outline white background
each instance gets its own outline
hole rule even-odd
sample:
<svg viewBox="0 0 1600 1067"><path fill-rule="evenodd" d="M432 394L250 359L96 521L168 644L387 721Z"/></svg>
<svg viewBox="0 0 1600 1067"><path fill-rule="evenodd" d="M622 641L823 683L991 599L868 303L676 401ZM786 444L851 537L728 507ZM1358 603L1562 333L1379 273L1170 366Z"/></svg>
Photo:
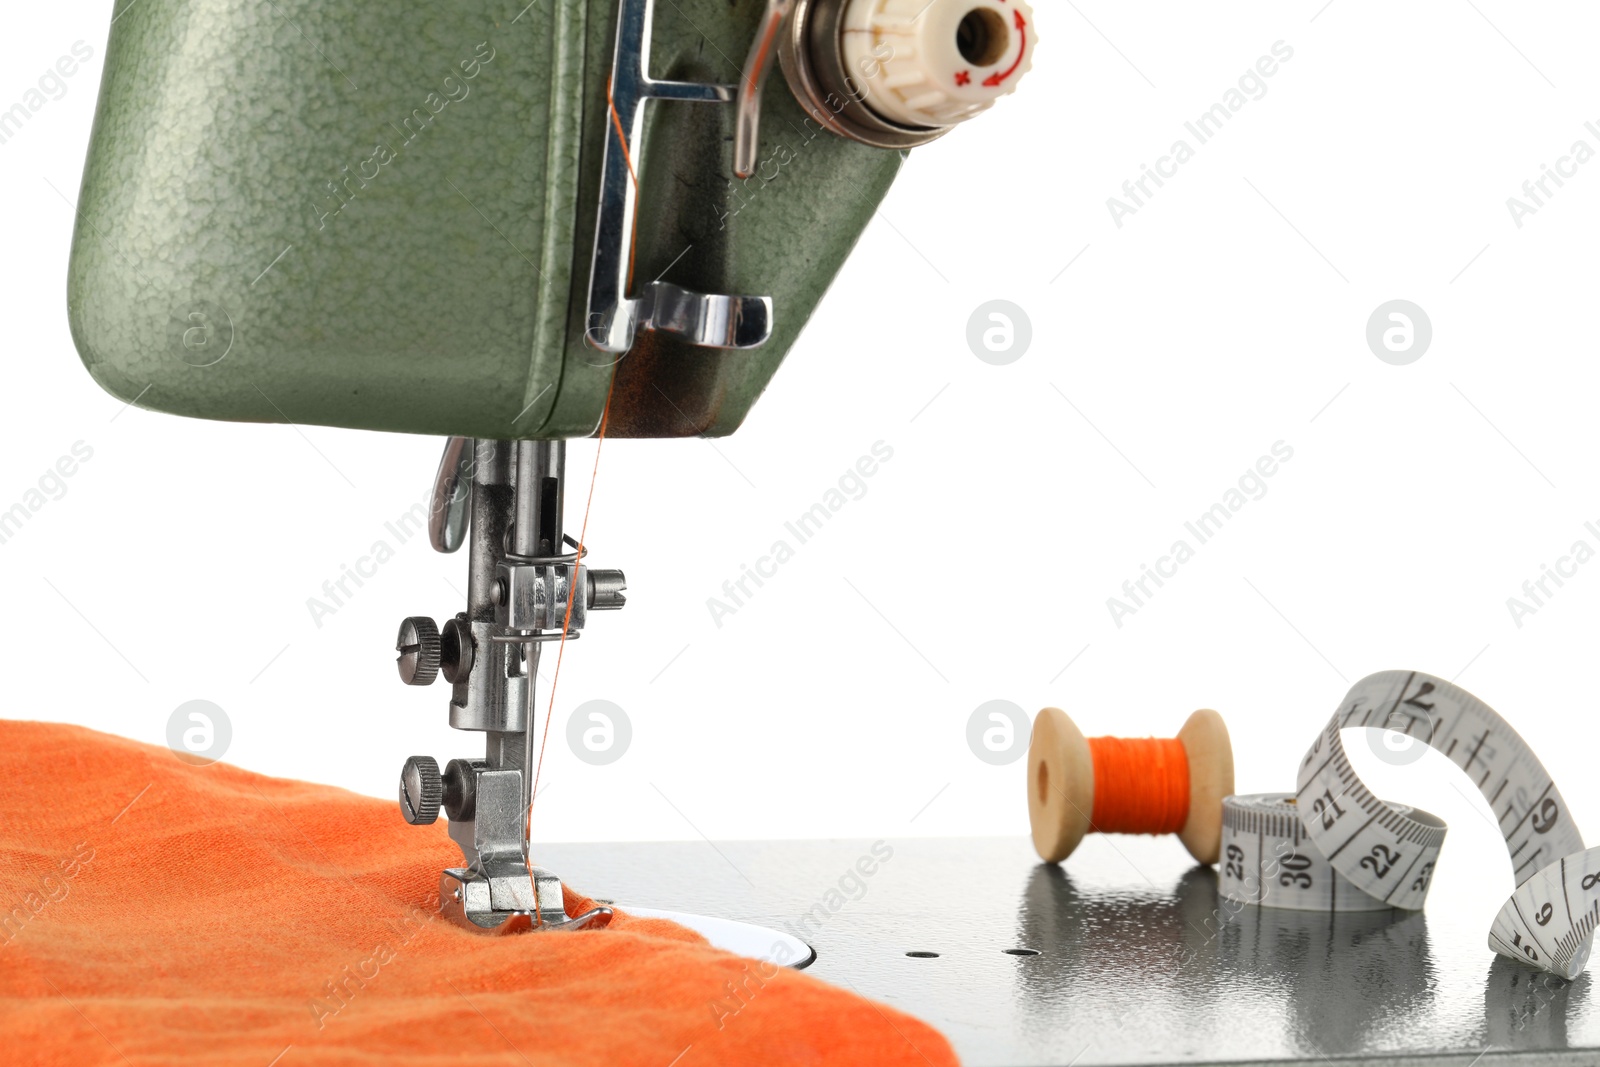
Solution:
<svg viewBox="0 0 1600 1067"><path fill-rule="evenodd" d="M1196 706L1219 708L1233 727L1240 791L1292 788L1296 759L1352 681L1380 668L1411 667L1458 679L1509 716L1553 772L1582 826L1600 827L1600 784L1591 772L1598 562L1587 565L1519 628L1505 602L1598 521L1593 245L1600 177L1593 162L1518 229L1505 202L1580 137L1600 112L1595 13L1576 4L1465 3L1111 4L1044 6L1037 63L1017 96L914 157L765 397L732 439L606 443L588 531L594 563L627 569L628 610L596 618L562 670L554 736L586 699L614 700L632 718L633 746L616 764L594 768L552 745L534 833L551 840L1022 834L1027 830L1021 763L990 767L966 747L967 717L985 700L1066 707L1088 734L1170 735ZM480 740L446 727L446 690L401 687L390 647L401 616L458 611L466 561L412 540L319 629L305 603L427 491L441 441L325 428L206 423L124 408L84 373L67 332L64 286L73 213L111 7L95 3L13 7L0 42L0 108L12 105L79 39L96 57L0 151L6 370L0 508L11 506L80 439L94 456L0 553L7 716L68 721L160 744L175 707L197 697L223 706L233 724L232 763L387 797L407 754L478 755ZM1437 811L1453 825L1444 865L1511 884L1481 803L1450 768L1434 760L1372 780L1378 792ZM1115 626L1105 603L1281 439L1294 457L1145 607ZM1156 158L1280 39L1294 58L1136 214L1114 225L1105 201ZM894 458L738 612L715 625L705 605L881 439ZM1433 320L1433 346L1409 367L1380 363L1363 337L1370 312L1392 298L1415 300ZM969 314L995 297L1027 310L1033 344L1010 366L981 363L964 339ZM569 514L579 514L595 445L576 442Z"/></svg>

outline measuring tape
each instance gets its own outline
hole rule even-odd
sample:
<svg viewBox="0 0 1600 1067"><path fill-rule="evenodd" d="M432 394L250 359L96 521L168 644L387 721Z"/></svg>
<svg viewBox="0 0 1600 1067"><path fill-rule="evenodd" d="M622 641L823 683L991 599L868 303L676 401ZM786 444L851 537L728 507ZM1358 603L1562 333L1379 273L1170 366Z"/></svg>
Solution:
<svg viewBox="0 0 1600 1067"><path fill-rule="evenodd" d="M1423 907L1446 828L1440 819L1416 809L1383 801L1367 790L1349 763L1340 731L1364 727L1395 731L1427 743L1461 768L1487 799L1504 837L1518 887L1493 922L1487 942L1495 951L1571 979L1584 969L1600 914L1600 848L1586 851L1566 804L1542 764L1519 735L1489 706L1448 681L1417 672L1393 671L1375 674L1356 682L1299 767L1297 793L1229 797L1223 804L1222 892L1233 901L1307 910L1364 911L1393 907L1412 911Z"/></svg>
<svg viewBox="0 0 1600 1067"><path fill-rule="evenodd" d="M1294 794L1255 794L1225 798L1222 819L1221 893L1236 902L1307 911L1385 911L1396 906L1364 891L1346 878L1319 852L1301 821ZM1392 811L1434 828L1437 835L1423 859L1417 877L1424 880L1424 891L1445 833L1445 824L1435 816L1403 805L1390 804Z"/></svg>

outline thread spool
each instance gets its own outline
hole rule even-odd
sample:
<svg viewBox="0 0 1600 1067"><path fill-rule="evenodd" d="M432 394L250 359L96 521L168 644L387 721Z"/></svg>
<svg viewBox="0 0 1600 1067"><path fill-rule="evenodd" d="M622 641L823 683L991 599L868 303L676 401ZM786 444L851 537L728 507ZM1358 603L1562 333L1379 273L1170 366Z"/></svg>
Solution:
<svg viewBox="0 0 1600 1067"><path fill-rule="evenodd" d="M1234 792L1234 769L1230 737L1221 715L1207 708L1193 712L1175 738L1086 738L1063 710L1045 707L1035 719L1029 751L1027 789L1032 838L1039 855L1048 862L1059 862L1072 853L1087 832L1175 834L1199 863L1214 864L1221 853L1222 799Z"/></svg>

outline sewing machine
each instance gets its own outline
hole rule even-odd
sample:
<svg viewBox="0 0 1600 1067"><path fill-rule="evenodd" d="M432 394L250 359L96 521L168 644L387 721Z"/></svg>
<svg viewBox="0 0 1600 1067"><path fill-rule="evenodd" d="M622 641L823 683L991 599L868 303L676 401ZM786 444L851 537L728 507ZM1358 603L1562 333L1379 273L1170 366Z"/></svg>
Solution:
<svg viewBox="0 0 1600 1067"><path fill-rule="evenodd" d="M441 874L441 907L460 922L488 929L525 915L541 930L607 922L608 908L567 917L559 877L531 862L528 824L542 731L536 682L541 655L586 633L591 615L626 605L624 572L591 566L564 510L567 438L722 436L736 430L776 370L895 176L906 150L938 138L1014 89L1031 64L1037 38L1024 0L779 0L730 6L720 0L555 0L526 4L379 5L282 0L266 9L211 0L124 7L114 23L73 248L69 301L75 342L92 376L112 394L143 407L202 418L301 423L449 435L432 494L429 539L441 553L467 546L468 603L446 619L405 618L395 644L403 683L447 683L450 725L486 737L481 757L411 756L400 773L400 812L414 825L446 817L464 863ZM346 70L318 40L336 40L361 63Z"/></svg>
<svg viewBox="0 0 1600 1067"><path fill-rule="evenodd" d="M146 408L205 418L319 424L446 436L427 531L439 551L467 549L468 603L455 615L404 619L395 645L402 682L448 684L450 725L485 735L481 757L407 759L400 777L400 814L421 825L445 815L463 862L441 873L441 906L459 922L487 930L521 918L542 931L605 923L606 907L568 917L558 876L532 862L527 818L545 725L533 679L552 648L585 636L590 614L625 607L624 574L590 565L564 506L569 438L726 436L747 417L911 149L983 111L1027 73L1037 39L1021 0L702 0L560 0L383 5L287 0L261 5L143 0L116 14L73 250L69 307L75 340L91 373L110 393ZM1368 1065L1514 1063L1528 1067L1595 1062L1600 1036L1587 981L1553 983L1483 948L1482 905L1453 892L1426 912L1317 913L1229 907L1218 870L1195 865L1169 840L1092 836L1066 868L1041 863L1026 840L735 843L709 868L694 844L541 846L541 861L583 873L583 887L603 899L647 900L758 922L817 952L812 974L930 1020L970 1064L1354 1062ZM717 943L753 955L773 943L699 925ZM740 869L782 871L760 894ZM737 1001L707 1005L718 1026Z"/></svg>

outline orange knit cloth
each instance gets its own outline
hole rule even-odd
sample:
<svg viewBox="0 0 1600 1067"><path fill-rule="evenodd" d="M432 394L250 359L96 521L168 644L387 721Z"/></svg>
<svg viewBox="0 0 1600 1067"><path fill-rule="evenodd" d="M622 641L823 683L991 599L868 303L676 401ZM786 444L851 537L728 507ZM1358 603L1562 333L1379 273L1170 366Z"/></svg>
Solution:
<svg viewBox="0 0 1600 1067"><path fill-rule="evenodd" d="M612 1065L683 1067L716 1064L861 1064L947 1067L957 1062L944 1037L912 1018L790 969L776 969L716 950L676 923L617 915L609 930L485 935L456 927L434 912L439 869L461 861L443 826L407 827L391 803L315 784L269 778L222 764L193 768L163 749L61 724L0 722L0 1058L8 1063L292 1067L319 1065L526 1067ZM569 915L591 903L568 889Z"/></svg>

